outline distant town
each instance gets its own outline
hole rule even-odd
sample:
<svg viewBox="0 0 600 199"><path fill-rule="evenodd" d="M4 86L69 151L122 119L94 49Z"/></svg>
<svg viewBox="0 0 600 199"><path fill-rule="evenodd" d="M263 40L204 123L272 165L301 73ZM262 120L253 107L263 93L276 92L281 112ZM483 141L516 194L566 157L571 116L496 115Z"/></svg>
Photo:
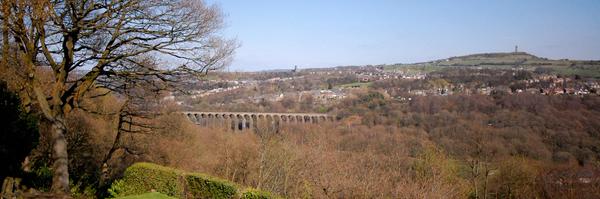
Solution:
<svg viewBox="0 0 600 199"><path fill-rule="evenodd" d="M210 110L216 107L228 107L233 104L258 104L262 102L280 102L286 100L298 102L305 100L325 106L334 104L347 97L357 90L363 90L369 87L380 91L399 101L409 101L415 96L479 95L512 94L526 93L544 95L598 95L600 88L600 77L586 71L600 71L600 61L584 61L550 60L519 52L517 53L494 53L470 55L429 62L413 64L350 66L329 68L318 68L282 70L261 72L239 72L233 73L217 72L205 81L190 80L187 84L190 95L172 94L164 97L163 100L169 100L193 109L200 101L219 106L210 106Z"/></svg>

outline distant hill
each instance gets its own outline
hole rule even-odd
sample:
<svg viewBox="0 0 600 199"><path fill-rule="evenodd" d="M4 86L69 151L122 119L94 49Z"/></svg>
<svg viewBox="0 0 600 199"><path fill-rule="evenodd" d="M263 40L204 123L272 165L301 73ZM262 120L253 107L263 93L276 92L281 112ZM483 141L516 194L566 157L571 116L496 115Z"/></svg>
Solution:
<svg viewBox="0 0 600 199"><path fill-rule="evenodd" d="M448 65L455 64L510 64L521 63L527 61L535 61L539 62L543 61L547 61L549 59L540 58L536 56L523 52L518 52L516 53L490 53L476 54L456 57L452 57L444 60L439 60L437 61Z"/></svg>
<svg viewBox="0 0 600 199"><path fill-rule="evenodd" d="M600 60L576 60L562 59L554 60L533 55L526 52L498 52L496 53L483 53L452 57L444 59L417 63L406 64L402 63L386 65L341 66L322 68L311 68L299 69L300 72L334 71L353 70L368 70L377 67L382 67L387 71L403 71L409 73L427 73L447 69L453 67L463 67L481 69L519 69L564 75L578 75L584 77L600 78ZM258 71L262 72L280 73L285 72L290 73L293 69L277 69L273 70Z"/></svg>
<svg viewBox="0 0 600 199"><path fill-rule="evenodd" d="M534 70L551 72L563 75L578 75L586 77L591 77L600 78L600 61L572 60L564 59L558 60L554 60L543 58L524 52L516 52L511 53L484 53L453 57L433 61L409 64L400 64L386 65L385 70L403 70L425 72L431 72L452 67L473 67L481 69L509 69L516 68L528 70Z"/></svg>

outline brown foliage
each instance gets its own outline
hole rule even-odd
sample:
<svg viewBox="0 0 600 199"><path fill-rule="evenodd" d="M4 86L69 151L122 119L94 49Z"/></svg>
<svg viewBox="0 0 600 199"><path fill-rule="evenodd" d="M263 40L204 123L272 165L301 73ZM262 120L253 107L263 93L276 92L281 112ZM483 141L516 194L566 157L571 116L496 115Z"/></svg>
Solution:
<svg viewBox="0 0 600 199"><path fill-rule="evenodd" d="M426 158L422 156L414 156L424 152L419 148L425 145L418 136L423 135L409 130L404 133L397 133L400 129L378 126L371 128L364 126L341 127L334 124L319 124L319 128L313 125L284 125L278 135L265 129L258 129L256 133L235 133L219 128L200 128L188 123L182 124L182 128L169 128L169 132L164 132L163 136L152 140L151 160L175 167L208 173L243 184L256 187L290 197L329 198L368 198L416 196L443 196L460 197L466 194L464 187L455 185L465 183L458 177L456 167L450 168L442 167L452 161L439 151L421 167L421 171L436 171L431 174L417 175L410 172L416 161Z"/></svg>

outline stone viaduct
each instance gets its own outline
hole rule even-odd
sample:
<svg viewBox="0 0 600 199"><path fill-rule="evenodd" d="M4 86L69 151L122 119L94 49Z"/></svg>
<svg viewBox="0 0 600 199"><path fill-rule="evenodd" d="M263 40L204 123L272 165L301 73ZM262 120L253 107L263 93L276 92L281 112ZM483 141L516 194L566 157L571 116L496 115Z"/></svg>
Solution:
<svg viewBox="0 0 600 199"><path fill-rule="evenodd" d="M226 127L235 131L239 130L239 131L255 129L259 127L276 128L281 124L290 123L310 123L333 122L335 117L327 114L307 113L268 113L246 112L181 112L185 115L193 122L198 125L210 127Z"/></svg>

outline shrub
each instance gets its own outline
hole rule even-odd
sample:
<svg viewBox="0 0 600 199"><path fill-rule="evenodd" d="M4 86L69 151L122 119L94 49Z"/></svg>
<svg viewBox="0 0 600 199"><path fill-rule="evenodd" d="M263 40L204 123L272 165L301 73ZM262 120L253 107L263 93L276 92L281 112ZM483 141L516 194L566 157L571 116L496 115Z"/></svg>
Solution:
<svg viewBox="0 0 600 199"><path fill-rule="evenodd" d="M113 197L117 197L147 193L153 190L170 196L182 198L184 191L184 182L179 178L182 176L182 172L178 170L153 164L149 163L136 163L128 168L124 173L124 177L120 180L115 181L109 191Z"/></svg>
<svg viewBox="0 0 600 199"><path fill-rule="evenodd" d="M232 198L236 196L237 192L237 186L231 182L201 174L197 173L189 173L191 174L186 174L185 178L192 198Z"/></svg>
<svg viewBox="0 0 600 199"><path fill-rule="evenodd" d="M251 189L246 189L242 195L241 199L264 199L281 198L276 196L275 196L268 192L256 189L249 188Z"/></svg>
<svg viewBox="0 0 600 199"><path fill-rule="evenodd" d="M189 173L179 170L148 163L136 163L126 170L123 178L114 182L109 190L112 197L120 197L132 195L138 195L154 191L174 197L181 198L239 198L238 185L228 181L199 173ZM243 198L253 198L257 199L264 198L273 198L270 193L253 189L249 189L243 193Z"/></svg>

